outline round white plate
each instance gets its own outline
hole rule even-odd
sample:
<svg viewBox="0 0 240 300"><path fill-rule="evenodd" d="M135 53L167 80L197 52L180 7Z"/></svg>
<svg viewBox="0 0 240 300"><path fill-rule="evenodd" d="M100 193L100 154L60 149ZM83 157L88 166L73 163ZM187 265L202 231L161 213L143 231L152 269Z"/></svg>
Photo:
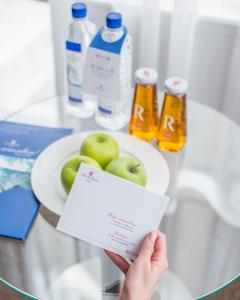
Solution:
<svg viewBox="0 0 240 300"><path fill-rule="evenodd" d="M81 143L90 134L98 132L105 132L107 131L87 131L65 137L55 142L46 148L38 157L32 169L31 180L32 188L36 196L42 204L48 209L58 215L62 213L67 196L62 187L60 178L60 174L62 167L66 161L78 155ZM122 132L106 132L116 140L120 148L120 156L130 156L139 160L146 168L148 177L147 188L157 193L164 194L168 186L169 180L169 172L167 164L161 153L148 143Z"/></svg>

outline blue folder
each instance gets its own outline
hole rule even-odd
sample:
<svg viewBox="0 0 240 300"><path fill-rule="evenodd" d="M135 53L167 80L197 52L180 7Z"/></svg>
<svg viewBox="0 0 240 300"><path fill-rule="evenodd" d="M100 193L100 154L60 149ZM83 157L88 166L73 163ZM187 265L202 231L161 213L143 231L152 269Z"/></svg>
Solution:
<svg viewBox="0 0 240 300"><path fill-rule="evenodd" d="M22 188L16 187L1 193L0 194L0 236L5 237L11 238L19 240L25 240L27 236L33 222L38 212L40 205L39 201L36 198L31 190L27 190Z"/></svg>

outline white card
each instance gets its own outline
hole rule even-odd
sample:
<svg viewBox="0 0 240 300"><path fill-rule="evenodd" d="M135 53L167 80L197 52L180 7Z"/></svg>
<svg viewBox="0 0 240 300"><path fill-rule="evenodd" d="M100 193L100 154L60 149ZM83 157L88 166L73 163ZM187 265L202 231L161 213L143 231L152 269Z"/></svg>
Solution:
<svg viewBox="0 0 240 300"><path fill-rule="evenodd" d="M80 167L66 204L62 215L58 224L57 229L92 244L116 253L124 257L129 261L134 259L138 253L139 247L145 235L152 231L157 229L165 211L169 200L168 196L162 196L136 184L132 183L86 164L82 163Z"/></svg>
<svg viewBox="0 0 240 300"><path fill-rule="evenodd" d="M123 25L123 31L122 35L117 41L107 42L103 37L105 30L104 26L101 28L92 40L87 52L86 62L85 64L83 80L83 92L94 95L98 97L98 103L99 109L105 112L105 113L112 114L114 109L112 103L112 99L118 100L121 95L120 80L120 69L121 51L125 40L127 35L127 28Z"/></svg>
<svg viewBox="0 0 240 300"><path fill-rule="evenodd" d="M119 72L120 68L120 55L113 53L104 51L100 49L90 47L88 50L87 55L85 70L83 78L83 91L88 94L96 95L101 98L118 99L120 94L120 76Z"/></svg>

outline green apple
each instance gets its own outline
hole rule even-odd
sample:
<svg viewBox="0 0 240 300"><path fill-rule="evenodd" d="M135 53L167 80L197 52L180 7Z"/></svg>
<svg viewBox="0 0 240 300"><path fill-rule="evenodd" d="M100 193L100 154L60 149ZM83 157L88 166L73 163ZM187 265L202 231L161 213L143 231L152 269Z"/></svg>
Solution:
<svg viewBox="0 0 240 300"><path fill-rule="evenodd" d="M118 158L119 154L119 148L117 142L112 137L107 134L103 133L96 133L87 137L83 142L80 149L80 154L88 156L94 159L101 165L103 169L114 159Z"/></svg>
<svg viewBox="0 0 240 300"><path fill-rule="evenodd" d="M133 158L127 157L121 157L110 162L106 168L105 171L117 176L125 179L140 185L145 186L147 182L147 173L145 167L137 160Z"/></svg>
<svg viewBox="0 0 240 300"><path fill-rule="evenodd" d="M81 155L83 156L78 156L66 162L62 168L61 173L61 179L62 185L66 193L69 194L79 168L82 162L93 166L97 168L102 169L98 162L93 159L89 157L85 156Z"/></svg>

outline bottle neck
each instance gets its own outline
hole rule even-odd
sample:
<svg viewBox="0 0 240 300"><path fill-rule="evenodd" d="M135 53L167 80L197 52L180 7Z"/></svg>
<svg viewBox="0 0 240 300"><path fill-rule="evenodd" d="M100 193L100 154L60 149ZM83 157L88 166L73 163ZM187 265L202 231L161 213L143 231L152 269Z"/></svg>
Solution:
<svg viewBox="0 0 240 300"><path fill-rule="evenodd" d="M152 89L156 88L157 84L155 83L151 84L153 83L149 84L151 83L146 83L136 82L136 86L139 87L145 88Z"/></svg>
<svg viewBox="0 0 240 300"><path fill-rule="evenodd" d="M186 93L180 94L173 94L165 92L164 99L167 101L186 101Z"/></svg>
<svg viewBox="0 0 240 300"><path fill-rule="evenodd" d="M116 28L110 28L105 25L104 28L104 30L111 32L112 32L115 33L113 32L123 31L123 26Z"/></svg>
<svg viewBox="0 0 240 300"><path fill-rule="evenodd" d="M138 83L136 83L135 88L135 95L134 97L137 103L139 101L146 104L153 101L157 101L157 86L156 84L150 85L149 83L149 85Z"/></svg>
<svg viewBox="0 0 240 300"><path fill-rule="evenodd" d="M104 26L104 29L102 33L102 37L104 41L109 42L114 42L118 40L122 37L124 33L123 31L123 27L117 28L110 28L106 26Z"/></svg>
<svg viewBox="0 0 240 300"><path fill-rule="evenodd" d="M82 23L87 20L87 16L83 18L78 18L72 17L72 19L73 21L78 23Z"/></svg>

